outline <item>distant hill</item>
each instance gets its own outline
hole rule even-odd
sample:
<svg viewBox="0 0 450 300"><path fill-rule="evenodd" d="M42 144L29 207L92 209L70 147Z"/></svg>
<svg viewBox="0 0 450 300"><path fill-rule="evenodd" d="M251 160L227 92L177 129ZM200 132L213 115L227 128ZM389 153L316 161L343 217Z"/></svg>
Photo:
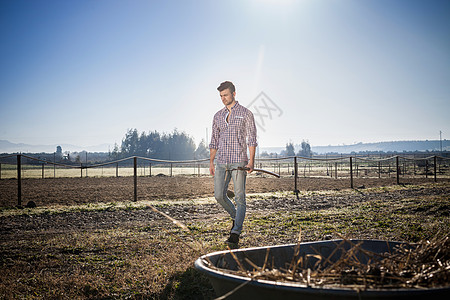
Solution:
<svg viewBox="0 0 450 300"><path fill-rule="evenodd" d="M412 152L419 151L423 152L430 151L440 151L440 140L426 140L424 141L395 141L371 143L360 143L349 145L343 145L315 146L311 145L311 150L315 153L320 154L333 153L346 154L364 152ZM259 150L260 154L264 152L271 153L279 153L285 149L285 147L261 147ZM450 140L442 140L442 151L450 151ZM300 149L300 145L295 145L295 150L297 153Z"/></svg>
<svg viewBox="0 0 450 300"><path fill-rule="evenodd" d="M108 152L111 147L111 150L113 146L108 144L104 144L93 146L88 146L86 147L68 144L41 145L33 145L21 143L12 143L6 140L0 140L0 153L16 153L20 152L25 153L52 153L56 151L56 146L61 146L63 152L67 151L72 152L79 152L83 151L94 152Z"/></svg>
<svg viewBox="0 0 450 300"><path fill-rule="evenodd" d="M354 153L363 152L410 152L419 151L423 152L430 151L440 151L440 140L426 140L424 141L393 141L389 142L367 143L359 143L351 145L325 146L311 146L313 152L320 154L331 153L349 153L356 152ZM442 151L450 151L450 140L442 140Z"/></svg>

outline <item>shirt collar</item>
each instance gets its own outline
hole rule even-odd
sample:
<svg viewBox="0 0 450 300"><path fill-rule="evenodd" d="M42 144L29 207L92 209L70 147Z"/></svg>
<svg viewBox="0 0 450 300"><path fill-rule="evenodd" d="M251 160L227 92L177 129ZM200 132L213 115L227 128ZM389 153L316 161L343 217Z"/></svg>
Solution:
<svg viewBox="0 0 450 300"><path fill-rule="evenodd" d="M230 109L233 110L239 106L240 105L238 101L237 102L236 100L235 105ZM222 109L223 111L223 113L228 113L228 110L226 106Z"/></svg>

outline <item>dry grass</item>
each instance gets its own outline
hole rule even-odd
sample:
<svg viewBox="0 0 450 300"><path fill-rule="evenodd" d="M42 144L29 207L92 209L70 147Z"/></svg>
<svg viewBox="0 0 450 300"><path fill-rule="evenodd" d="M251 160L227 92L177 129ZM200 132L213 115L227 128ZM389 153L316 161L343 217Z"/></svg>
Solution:
<svg viewBox="0 0 450 300"><path fill-rule="evenodd" d="M450 287L450 237L439 234L429 240L411 244L407 243L401 244L384 253L376 253L362 248L364 242L353 242L343 237L335 242L336 247L328 256L323 256L319 249L313 248L314 252L305 255L301 253L301 238L295 248L290 262L286 261L286 267L271 266L270 259L270 248L267 248L263 266L259 266L246 257L238 258L233 252L229 252L239 269L221 268L208 260L208 266L219 271L256 280L261 280L277 282L296 282L299 286L321 288L349 288L359 291L371 289L420 289ZM331 258L338 255L338 259Z"/></svg>
<svg viewBox="0 0 450 300"><path fill-rule="evenodd" d="M32 298L46 298L50 297L63 298L95 298L110 297L115 298L144 296L154 298L164 298L178 288L183 276L194 276L194 272L191 268L192 259L200 254L189 247L183 247L179 240L181 233L152 226L140 229L124 229L120 228L102 231L46 234L40 235L19 241L8 247L15 255L6 254L2 260L0 291L7 298L12 298L26 296ZM197 290L192 286L191 294L202 293L202 289Z"/></svg>
<svg viewBox="0 0 450 300"><path fill-rule="evenodd" d="M227 248L223 242L229 229L229 221L223 213L219 213L210 206L193 202L185 205L190 205L202 214L188 213L192 218L181 220L167 204L157 208L184 222L190 230L190 235L163 218L144 219L152 214L145 206L100 208L96 211L84 212L72 207L70 211L42 211L37 214L12 214L6 211L0 213L0 295L6 299L144 299L210 299L214 297L214 293L207 279L193 268L193 263L200 255ZM286 203L298 203L294 195L287 193L251 197L241 247L263 246L296 242L300 227L304 241L322 240L326 236L337 237L336 233L352 238L371 238L415 242L424 238L431 238L437 234L446 235L450 232L450 213L449 200L450 188L447 183L412 186L367 189L363 192L349 190L302 194L299 202L332 201L350 199L345 204L323 208L313 206L309 209L290 209ZM285 205L275 209L261 207L251 209L268 200ZM48 217L56 216L60 223L55 227L39 225ZM120 221L104 225L107 215L121 215ZM69 216L84 216L78 224L69 223ZM98 217L97 226L88 225L92 217ZM135 220L130 217L143 214L145 218ZM17 230L10 224L24 224ZM198 250L198 241L203 245L203 251ZM356 203L352 199L360 199Z"/></svg>

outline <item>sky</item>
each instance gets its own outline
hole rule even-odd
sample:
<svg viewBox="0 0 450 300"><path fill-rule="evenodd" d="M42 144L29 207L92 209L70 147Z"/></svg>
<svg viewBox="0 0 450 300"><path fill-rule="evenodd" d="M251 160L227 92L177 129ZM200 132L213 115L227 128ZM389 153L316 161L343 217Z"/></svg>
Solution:
<svg viewBox="0 0 450 300"><path fill-rule="evenodd" d="M254 112L260 147L275 147L307 140L312 146L335 145L402 140L431 140L450 137L450 0L245 0L217 1L195 0L174 1L110 0L71 1L1 0L0 8L0 140L37 145L56 144L92 145L121 143L128 129L169 133L176 129L190 135L197 144L210 137L213 114L223 107L216 89L222 81L231 80L236 86L236 100Z"/></svg>

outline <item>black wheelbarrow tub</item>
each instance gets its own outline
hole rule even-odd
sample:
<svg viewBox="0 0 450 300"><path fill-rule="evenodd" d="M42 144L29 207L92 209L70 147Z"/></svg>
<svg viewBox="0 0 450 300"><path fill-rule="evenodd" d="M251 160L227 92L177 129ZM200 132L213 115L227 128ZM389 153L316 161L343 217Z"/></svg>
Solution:
<svg viewBox="0 0 450 300"><path fill-rule="evenodd" d="M396 289L369 289L359 292L351 288L339 287L310 287L302 283L261 280L253 280L249 277L235 275L226 271L235 271L239 268L237 263L230 252L234 254L245 268L251 271L253 267L244 261L246 257L257 266L263 266L266 257L267 249L269 249L269 258L270 266L277 269L284 268L291 262L297 244L288 244L275 246L219 251L202 256L196 260L195 265L196 269L205 274L209 279L217 295L222 296L234 290L226 299L277 299L281 300L288 299L378 299L424 299L424 297L431 297L430 299L449 299L450 287L421 289L404 288ZM327 240L329 241L307 242L300 244L300 255L317 254L317 250L322 257L329 257L332 252L343 240ZM393 251L396 246L403 243L378 240L349 240L355 244L362 242L361 248L380 254ZM366 263L369 258L360 252L357 258L362 263ZM330 260L338 260L341 254L339 250ZM344 242L344 248L348 250L353 246L348 242ZM311 266L315 263L314 259L307 259ZM243 286L236 290L239 285Z"/></svg>

